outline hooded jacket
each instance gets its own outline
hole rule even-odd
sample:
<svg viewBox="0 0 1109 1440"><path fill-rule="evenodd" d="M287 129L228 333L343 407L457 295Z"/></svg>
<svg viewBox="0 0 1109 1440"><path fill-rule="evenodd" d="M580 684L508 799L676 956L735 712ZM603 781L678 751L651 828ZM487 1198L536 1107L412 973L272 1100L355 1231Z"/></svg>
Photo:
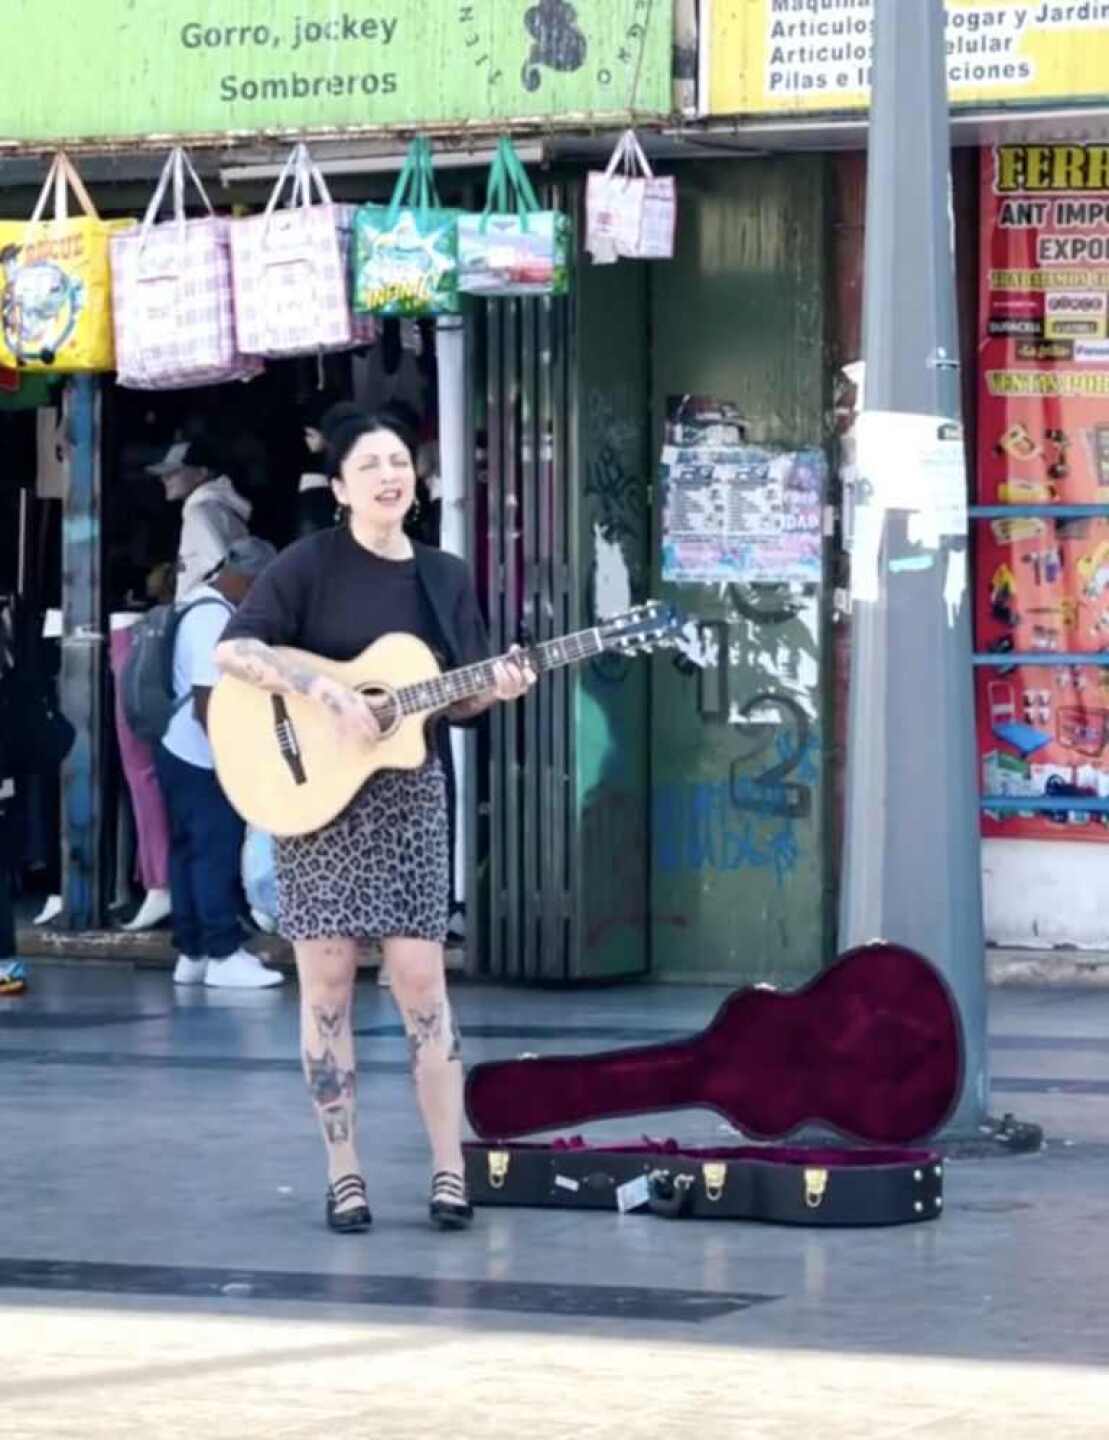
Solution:
<svg viewBox="0 0 1109 1440"><path fill-rule="evenodd" d="M231 544L247 535L252 505L239 494L225 475L201 484L184 503L177 566L176 601L180 602L209 577L225 556Z"/></svg>

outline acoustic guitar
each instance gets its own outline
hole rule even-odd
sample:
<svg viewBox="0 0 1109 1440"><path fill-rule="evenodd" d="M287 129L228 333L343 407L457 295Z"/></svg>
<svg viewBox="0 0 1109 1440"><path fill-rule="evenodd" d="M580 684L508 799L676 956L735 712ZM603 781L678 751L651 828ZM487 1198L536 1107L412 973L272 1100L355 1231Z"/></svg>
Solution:
<svg viewBox="0 0 1109 1440"><path fill-rule="evenodd" d="M237 678L224 675L213 689L208 710L208 730L220 783L235 809L251 824L276 836L306 835L325 826L343 812L370 778L381 770L417 769L427 757L426 724L433 715L494 686L494 660L443 673L430 649L414 635L394 634L381 638L351 662L340 663L288 648L277 652L334 679L367 696L383 733L377 742L341 738L326 708L304 696L276 696ZM580 632L541 643L525 652L538 675L606 652L647 653L675 639L683 623L674 608L652 601Z"/></svg>

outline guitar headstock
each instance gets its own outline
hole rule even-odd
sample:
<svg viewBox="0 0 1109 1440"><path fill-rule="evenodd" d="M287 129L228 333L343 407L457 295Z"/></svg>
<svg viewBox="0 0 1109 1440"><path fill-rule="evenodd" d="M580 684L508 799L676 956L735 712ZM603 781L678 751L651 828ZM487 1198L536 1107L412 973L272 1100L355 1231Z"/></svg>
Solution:
<svg viewBox="0 0 1109 1440"><path fill-rule="evenodd" d="M599 620L596 625L606 650L629 654L643 654L676 644L681 634L684 617L676 607L662 602L651 600L618 615Z"/></svg>

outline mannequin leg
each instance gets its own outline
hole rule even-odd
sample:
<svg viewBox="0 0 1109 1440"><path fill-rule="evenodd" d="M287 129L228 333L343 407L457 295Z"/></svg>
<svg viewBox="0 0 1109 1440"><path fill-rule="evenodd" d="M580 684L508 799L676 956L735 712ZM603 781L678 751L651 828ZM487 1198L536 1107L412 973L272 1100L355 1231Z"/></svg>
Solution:
<svg viewBox="0 0 1109 1440"><path fill-rule="evenodd" d="M133 644L132 631L125 629L112 629L110 640L111 666L115 680L115 721L122 766L131 797L137 836L139 878L148 895L139 912L126 928L134 930L151 928L169 915L169 828L165 805L155 770L153 749L133 735L123 712L119 679Z"/></svg>

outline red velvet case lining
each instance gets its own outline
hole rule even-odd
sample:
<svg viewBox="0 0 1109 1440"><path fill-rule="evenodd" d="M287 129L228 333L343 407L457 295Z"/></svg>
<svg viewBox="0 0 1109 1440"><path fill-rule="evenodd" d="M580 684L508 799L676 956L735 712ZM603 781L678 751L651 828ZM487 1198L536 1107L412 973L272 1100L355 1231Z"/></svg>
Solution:
<svg viewBox="0 0 1109 1440"><path fill-rule="evenodd" d="M878 944L850 952L795 994L745 988L728 998L707 1030L690 1039L599 1054L484 1063L470 1070L466 1092L467 1114L476 1133L485 1140L574 1127L595 1120L692 1108L714 1109L754 1139L777 1140L808 1124L819 1124L851 1139L874 1145L896 1145L922 1140L940 1128L953 1110L962 1084L962 1039L958 1013L944 980L930 963L905 947Z"/></svg>

